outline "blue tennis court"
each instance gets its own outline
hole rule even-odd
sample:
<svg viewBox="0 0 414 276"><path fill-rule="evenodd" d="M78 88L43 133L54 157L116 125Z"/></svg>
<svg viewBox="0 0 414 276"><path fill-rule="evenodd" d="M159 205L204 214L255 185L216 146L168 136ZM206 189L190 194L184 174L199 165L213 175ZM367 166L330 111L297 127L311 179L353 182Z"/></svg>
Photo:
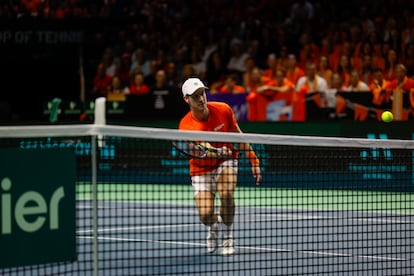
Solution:
<svg viewBox="0 0 414 276"><path fill-rule="evenodd" d="M197 212L194 206L190 204L118 201L109 200L99 202L98 209L99 224L98 229L99 254L98 259L99 275L209 275L213 272L219 275L297 275L323 274L348 275L353 271L364 274L375 271L382 275L401 275L414 268L414 262L411 258L412 246L410 242L414 234L413 216L409 214L388 213L384 212L312 209L287 207L283 208L238 206L234 228L236 255L228 257L221 257L218 251L212 254L207 253L205 242L206 228L199 222ZM93 239L91 228L77 231L78 239L85 240ZM82 200L77 206L82 213L91 209L91 202ZM87 253L91 249L82 249Z"/></svg>

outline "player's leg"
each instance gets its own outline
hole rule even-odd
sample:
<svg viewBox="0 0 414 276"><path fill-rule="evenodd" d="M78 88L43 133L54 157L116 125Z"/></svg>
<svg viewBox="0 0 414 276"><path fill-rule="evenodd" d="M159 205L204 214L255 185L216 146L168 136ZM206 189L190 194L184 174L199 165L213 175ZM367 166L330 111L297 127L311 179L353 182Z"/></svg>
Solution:
<svg viewBox="0 0 414 276"><path fill-rule="evenodd" d="M215 196L212 192L206 191L199 191L195 196L195 200L200 220L204 225L209 226L213 225L217 220L217 216L215 213L214 204Z"/></svg>
<svg viewBox="0 0 414 276"><path fill-rule="evenodd" d="M213 174L206 174L208 175L194 176L192 178L192 184L194 192L194 197L196 204L200 220L204 225L208 226L207 243L207 250L211 253L215 251L218 246L219 228L219 224L217 215L215 212L215 195L217 188L214 179Z"/></svg>
<svg viewBox="0 0 414 276"><path fill-rule="evenodd" d="M217 249L219 242L219 224L217 215L215 212L214 204L215 198L215 194L211 192L207 191L200 191L195 195L195 199L199 215L200 220L204 225L208 226L207 243L207 249L209 253L213 253Z"/></svg>
<svg viewBox="0 0 414 276"><path fill-rule="evenodd" d="M221 172L218 178L218 190L220 201L220 215L225 225L229 226L233 225L235 210L234 191L236 186L237 178L237 173L235 173L234 169L229 167L225 167Z"/></svg>
<svg viewBox="0 0 414 276"><path fill-rule="evenodd" d="M221 204L220 207L220 216L223 221L223 234L222 255L231 255L235 253L233 241L232 227L234 220L235 209L234 192L236 186L237 180L237 161L226 161L223 166L219 173L217 186Z"/></svg>

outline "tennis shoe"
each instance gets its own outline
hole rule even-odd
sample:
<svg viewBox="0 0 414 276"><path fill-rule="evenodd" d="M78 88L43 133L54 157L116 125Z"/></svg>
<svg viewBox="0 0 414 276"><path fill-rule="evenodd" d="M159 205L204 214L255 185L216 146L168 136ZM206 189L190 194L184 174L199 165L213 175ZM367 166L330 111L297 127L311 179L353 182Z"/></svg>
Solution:
<svg viewBox="0 0 414 276"><path fill-rule="evenodd" d="M207 245L207 249L209 253L213 253L217 249L219 240L219 224L218 222L213 225L209 227L208 226Z"/></svg>
<svg viewBox="0 0 414 276"><path fill-rule="evenodd" d="M223 240L221 250L221 255L223 256L227 256L232 255L235 253L234 242L233 238L230 236L226 237L223 237Z"/></svg>

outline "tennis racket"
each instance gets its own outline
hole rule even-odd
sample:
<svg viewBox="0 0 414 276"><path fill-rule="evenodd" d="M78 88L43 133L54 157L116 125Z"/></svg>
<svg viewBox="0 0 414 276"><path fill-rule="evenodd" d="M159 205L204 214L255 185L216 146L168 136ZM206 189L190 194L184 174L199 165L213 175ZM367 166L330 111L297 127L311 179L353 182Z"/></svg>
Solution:
<svg viewBox="0 0 414 276"><path fill-rule="evenodd" d="M205 158L207 156L208 152L212 152L216 153L221 158L224 154L223 150L213 147L207 147L195 142L189 141L172 141L173 145L178 151L187 156L190 157L201 159Z"/></svg>

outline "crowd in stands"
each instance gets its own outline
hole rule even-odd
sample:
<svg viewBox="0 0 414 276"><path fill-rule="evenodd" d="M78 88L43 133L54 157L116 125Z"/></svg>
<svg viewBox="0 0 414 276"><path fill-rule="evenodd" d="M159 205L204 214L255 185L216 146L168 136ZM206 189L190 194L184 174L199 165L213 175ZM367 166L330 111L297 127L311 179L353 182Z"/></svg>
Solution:
<svg viewBox="0 0 414 276"><path fill-rule="evenodd" d="M372 91L377 104L387 99L380 91L398 88L411 90L411 78L414 74L414 2L389 0L367 1L354 0L335 2L324 0L259 1L215 0L202 1L158 0L28 0L16 1L10 0L0 6L0 13L4 16L36 16L55 19L96 17L103 18L133 18L121 28L97 31L94 35L106 47L95 57L88 60L89 69L94 71L89 82L92 97L120 94L150 94L154 86L162 86L169 90L179 88L185 77L198 76L210 87L210 93L246 93L250 100L254 100L252 93L271 99L285 98L288 102L294 100L294 94L333 89L344 91Z"/></svg>

